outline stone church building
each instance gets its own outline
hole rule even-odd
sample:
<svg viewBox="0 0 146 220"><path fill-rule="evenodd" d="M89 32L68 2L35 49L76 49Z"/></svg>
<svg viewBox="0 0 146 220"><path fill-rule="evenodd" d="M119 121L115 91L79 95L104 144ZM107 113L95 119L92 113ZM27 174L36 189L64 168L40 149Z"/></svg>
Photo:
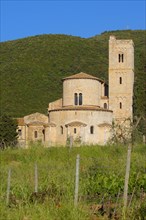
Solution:
<svg viewBox="0 0 146 220"><path fill-rule="evenodd" d="M133 114L132 110L133 100L134 68L134 45L132 40L117 40L114 36L110 36L109 43L109 86L102 80L96 77L82 72L62 79L63 85L63 91L62 98L48 104L48 115L44 115L39 113L35 113L18 119L18 139L19 143L27 146L32 141L41 141L45 146L62 145L66 145L67 140L71 138L74 142L78 141L82 144L100 144L104 146L112 135L111 130L112 121L116 121L118 123L124 123L124 120L128 118L132 119Z"/></svg>

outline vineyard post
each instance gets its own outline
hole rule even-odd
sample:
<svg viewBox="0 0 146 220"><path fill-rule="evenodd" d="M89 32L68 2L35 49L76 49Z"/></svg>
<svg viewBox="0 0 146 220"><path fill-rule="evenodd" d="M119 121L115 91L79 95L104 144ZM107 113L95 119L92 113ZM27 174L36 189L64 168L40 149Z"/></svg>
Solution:
<svg viewBox="0 0 146 220"><path fill-rule="evenodd" d="M124 210L125 210L127 206L128 192L128 186L129 180L130 168L131 154L131 144L129 144L128 149L127 155L126 170L125 178L124 191L124 198L123 196L124 204Z"/></svg>
<svg viewBox="0 0 146 220"><path fill-rule="evenodd" d="M146 138L144 134L143 137L143 144L146 144Z"/></svg>
<svg viewBox="0 0 146 220"><path fill-rule="evenodd" d="M35 169L34 180L35 184L34 191L36 194L38 191L38 170L36 162L35 165Z"/></svg>
<svg viewBox="0 0 146 220"><path fill-rule="evenodd" d="M79 168L80 158L79 153L76 158L76 167L75 182L75 187L74 202L74 206L76 207L78 203L78 198L79 184Z"/></svg>
<svg viewBox="0 0 146 220"><path fill-rule="evenodd" d="M9 203L10 187L11 175L11 169L9 169L8 174L7 186L7 190L6 201L7 206Z"/></svg>

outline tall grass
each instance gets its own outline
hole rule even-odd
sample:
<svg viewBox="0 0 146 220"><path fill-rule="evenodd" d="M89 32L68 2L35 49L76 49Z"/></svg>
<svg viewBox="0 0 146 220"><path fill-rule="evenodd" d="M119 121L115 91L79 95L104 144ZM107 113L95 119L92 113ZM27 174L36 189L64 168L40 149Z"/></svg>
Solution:
<svg viewBox="0 0 146 220"><path fill-rule="evenodd" d="M0 177L1 181L0 196L1 203L0 207L1 211L0 213L1 219L6 220L20 219L25 220L35 220L39 219L44 220L50 219L55 220L66 219L70 220L83 219L90 219L101 214L97 212L93 213L92 207L93 204L98 205L103 197L104 195L107 200L110 194L113 198L112 202L114 203L119 189L120 187L122 193L124 180L127 151L127 147L119 146L88 146L73 148L72 149L60 147L45 148L39 144L36 144L27 149L6 149L5 151L1 151L1 168ZM135 215L134 210L140 208L140 194L143 189L143 197L146 192L146 178L145 174L146 168L146 147L141 145L134 148L132 152L131 167L131 174L129 191L131 195L135 186L137 191L133 198L133 202L131 205L128 219ZM77 208L74 207L75 164L77 154L80 154L80 171L79 194L79 202ZM8 207L6 203L7 177L9 167L12 170L10 200ZM37 162L38 170L38 194L34 194L34 166ZM136 183L136 178L139 171L139 176ZM101 217L98 219L104 219L106 216ZM122 197L120 199L122 203Z"/></svg>

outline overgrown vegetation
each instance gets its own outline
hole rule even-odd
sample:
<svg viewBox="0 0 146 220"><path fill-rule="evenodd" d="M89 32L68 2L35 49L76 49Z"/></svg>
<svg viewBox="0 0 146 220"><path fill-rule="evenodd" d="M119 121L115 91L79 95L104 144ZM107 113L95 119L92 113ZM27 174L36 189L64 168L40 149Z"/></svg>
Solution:
<svg viewBox="0 0 146 220"><path fill-rule="evenodd" d="M72 149L59 147L49 148L44 148L40 144L32 146L28 149L7 149L1 152L1 186L0 190L1 210L1 219L5 219L10 220L14 219L31 220L47 219L54 220L62 220L66 219L73 220L114 219L124 219L122 214L123 200L123 192L127 151L127 147L121 146L88 146L72 148ZM141 145L134 147L132 152L128 200L128 211L126 214L126 220L137 219L145 219L146 201L146 162L146 147ZM80 154L80 170L79 193L79 203L75 209L74 204L75 166L77 154ZM9 204L7 207L6 202L7 178L9 168L11 168L11 191ZM38 193L34 193L34 166L36 162L38 166Z"/></svg>
<svg viewBox="0 0 146 220"><path fill-rule="evenodd" d="M1 72L1 112L12 115L14 117L20 117L34 112L47 113L47 107L48 103L61 97L62 89L62 84L61 80L62 78L82 71L96 76L108 81L108 40L110 35L114 35L119 39L133 39L135 47L135 76L134 99L134 115L138 117L141 116L145 117L146 113L146 92L145 88L146 76L146 31L139 30L135 31L128 30L124 31L117 31L105 32L100 35L86 39L77 37L62 35L43 35L12 41L1 43L1 60L0 64ZM146 134L146 123L141 119L140 126L140 131Z"/></svg>
<svg viewBox="0 0 146 220"><path fill-rule="evenodd" d="M17 124L16 120L15 120L11 117L7 115L1 115L0 118L0 148L3 149L9 147L7 146L15 147L17 143L17 135L18 137L17 130Z"/></svg>

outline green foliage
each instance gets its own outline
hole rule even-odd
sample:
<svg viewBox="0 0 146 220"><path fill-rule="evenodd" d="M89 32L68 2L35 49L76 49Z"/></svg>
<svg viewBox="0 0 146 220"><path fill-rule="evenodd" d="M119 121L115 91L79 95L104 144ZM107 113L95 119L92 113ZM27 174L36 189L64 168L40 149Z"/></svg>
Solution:
<svg viewBox="0 0 146 220"><path fill-rule="evenodd" d="M0 118L0 148L4 148L9 146L11 147L12 145L12 147L16 146L17 140L17 134L16 130L17 128L17 124L15 120L9 116L7 115L1 115Z"/></svg>
<svg viewBox="0 0 146 220"><path fill-rule="evenodd" d="M134 114L138 116L141 115L146 115L146 93L145 95L146 68L145 39L146 31L139 30L135 31L129 30L124 31L115 31L105 32L100 35L87 39L64 35L45 35L30 37L23 39L1 43L1 61L0 65L1 71L1 90L2 94L1 103L1 112L4 113L10 114L14 117L20 117L35 112L46 113L46 110L48 103L59 98L62 91L62 84L61 80L62 78L82 71L96 76L108 81L108 40L110 35L114 35L119 39L133 39L135 47L135 77L134 100ZM144 129L143 133L146 132L146 128L142 128Z"/></svg>
<svg viewBox="0 0 146 220"><path fill-rule="evenodd" d="M0 192L1 205L1 219L29 219L35 220L44 219L42 220L51 219L51 220L58 219L68 219L72 220L77 219L82 219L86 220L92 219L91 205L94 203L96 205L100 204L103 195L105 200L109 199L109 195L112 199L112 204L115 204L119 190L121 192L117 207L119 213L119 219L122 219L120 210L118 209L122 204L126 160L127 156L127 147L119 146L93 146L73 147L71 151L67 148L58 147L44 148L37 143L28 149L7 149L1 152L1 171L0 175L1 185ZM145 215L145 198L139 197L141 191L145 197L146 189L145 160L146 150L145 146L140 145L134 147L132 152L129 191L128 199L134 191L134 195L128 212L129 218L126 220L135 219L141 219L139 218ZM76 209L73 204L74 196L75 172L76 155L80 153L80 166L79 197L79 203ZM9 208L5 203L6 199L6 192L8 169L11 168L11 191ZM34 166L37 162L38 170L38 193L34 193ZM97 213L101 219L100 213ZM88 196L90 197L90 201L88 200Z"/></svg>

